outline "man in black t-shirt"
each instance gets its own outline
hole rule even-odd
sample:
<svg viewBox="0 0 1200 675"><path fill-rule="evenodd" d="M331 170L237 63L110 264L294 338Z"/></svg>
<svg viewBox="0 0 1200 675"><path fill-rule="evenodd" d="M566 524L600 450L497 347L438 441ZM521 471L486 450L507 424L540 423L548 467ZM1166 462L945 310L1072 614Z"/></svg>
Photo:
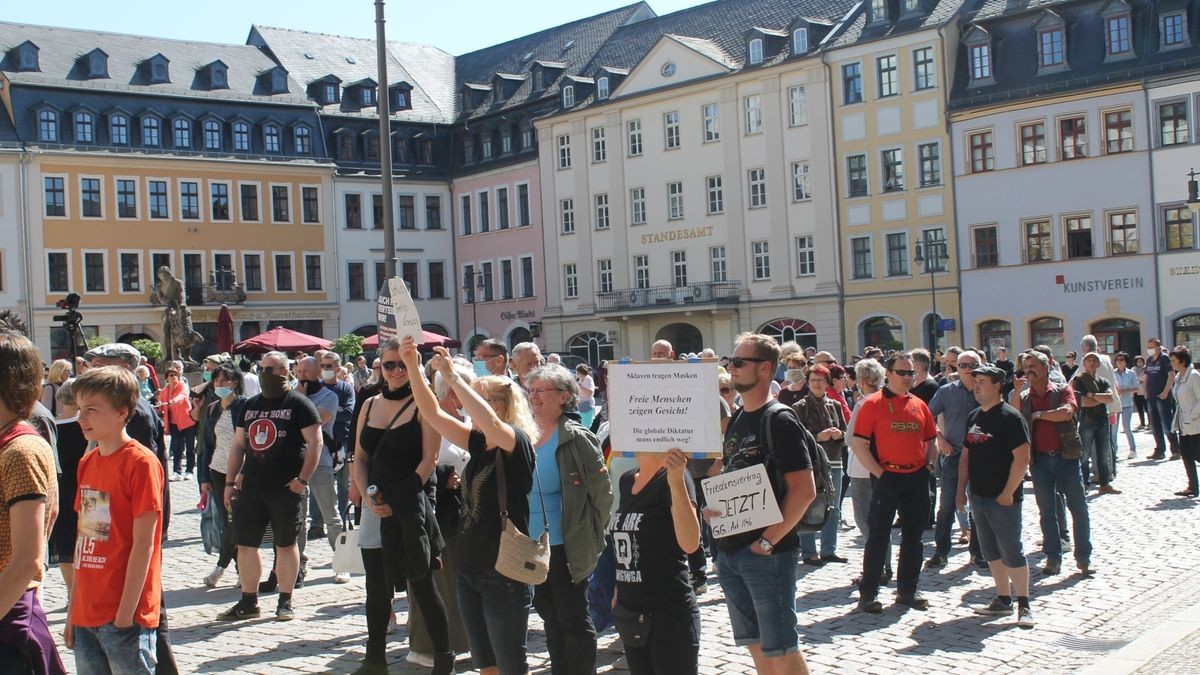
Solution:
<svg viewBox="0 0 1200 675"><path fill-rule="evenodd" d="M809 450L816 442L791 410L785 407L771 418L770 441L760 436L763 415L770 401L769 390L779 360L780 346L771 336L747 333L740 335L727 367L734 388L742 395L743 407L731 421L725 435L723 451L724 473L762 464L766 466L783 518L782 522L763 529L718 539L717 567L719 579L726 598L735 643L748 647L759 673L779 672L808 673L804 656L799 652L795 600L795 576L799 553L795 527L816 494ZM780 476L786 485L777 484Z"/></svg>
<svg viewBox="0 0 1200 675"><path fill-rule="evenodd" d="M984 365L971 371L975 377L974 392L980 407L968 414L966 434L959 467L959 487L956 501L960 509L965 503L968 484L971 496L971 511L975 519L981 552L988 562L998 595L988 606L975 608L980 615L1012 615L1014 593L1018 604L1018 626L1031 629L1035 623L1029 604L1029 573L1021 542L1021 485L1030 461L1030 436L1026 421L1018 410L1003 402L1002 393L1007 374L996 366Z"/></svg>
<svg viewBox="0 0 1200 675"><path fill-rule="evenodd" d="M247 401L239 418L235 420L234 440L229 454L227 476L237 476L236 483L227 486L224 496L227 508L231 507L238 545L238 569L243 595L238 603L218 616L222 621L259 617L257 594L262 565L259 550L267 523L271 525L274 536L279 595L276 619L286 621L294 618L291 597L299 569L300 557L296 539L303 517L303 494L323 451L320 419L314 405L304 396L292 391L288 385L287 356L280 352L268 352L261 361L261 393Z"/></svg>

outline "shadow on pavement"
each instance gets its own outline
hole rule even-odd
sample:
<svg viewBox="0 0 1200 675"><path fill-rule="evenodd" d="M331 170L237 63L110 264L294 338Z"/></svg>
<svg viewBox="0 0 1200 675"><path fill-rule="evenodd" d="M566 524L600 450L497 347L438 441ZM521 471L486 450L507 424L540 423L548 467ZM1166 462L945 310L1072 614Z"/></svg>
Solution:
<svg viewBox="0 0 1200 675"><path fill-rule="evenodd" d="M1197 504L1195 499L1183 497L1162 498L1157 504L1146 509L1150 511L1164 511L1187 510L1195 508Z"/></svg>
<svg viewBox="0 0 1200 675"><path fill-rule="evenodd" d="M982 650L984 640L1003 630L1017 629L1014 618L1010 624L992 620L983 616L970 616L947 621L927 620L914 627L910 635L916 644L896 650L897 655L928 655L936 651L974 653Z"/></svg>

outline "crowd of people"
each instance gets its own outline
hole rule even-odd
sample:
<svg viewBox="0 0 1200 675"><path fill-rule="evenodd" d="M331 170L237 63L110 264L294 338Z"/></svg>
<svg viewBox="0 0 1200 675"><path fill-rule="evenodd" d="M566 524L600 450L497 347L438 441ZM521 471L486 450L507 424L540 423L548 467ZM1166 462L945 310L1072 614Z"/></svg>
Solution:
<svg viewBox="0 0 1200 675"><path fill-rule="evenodd" d="M723 436L718 459L609 447L606 364L569 369L535 344L484 340L468 355L421 351L411 340L384 340L372 362L361 356L344 365L338 353L264 354L255 362L222 354L206 356L190 384L184 362L152 363L127 344L101 345L79 360L44 364L17 317L0 316L0 592L0 660L11 672L66 673L38 597L46 568L60 567L70 607L63 637L80 673L176 673L163 597L162 548L170 523L170 483L194 480L218 561L197 584L217 588L233 562L241 597L213 618L230 623L262 617L261 596L275 594L275 620L289 621L307 570L306 545L356 546L365 578L366 656L358 673L386 673L388 636L397 630L394 596L404 592L409 602L407 659L439 673L454 673L456 656L468 651L475 670L504 675L526 673L530 614L540 615L553 673L595 673L598 633L614 625L633 673L695 673L702 642L699 602L716 572L735 644L747 648L758 673L807 673L797 629L797 579L804 567L847 564L845 533L856 528L863 548L856 609L881 613L880 589L895 581L895 605L927 610L919 579L948 565L956 529L972 563L991 575L996 595L974 611L1034 628L1030 572L1021 525L1026 481L1038 508L1044 576L1062 574L1063 555L1072 554L1079 574L1094 575L1087 494L1116 495L1120 460L1136 458L1136 431L1149 430L1156 442L1149 460L1181 459L1187 483L1177 497L1197 498L1200 451L1200 381L1188 349L1148 340L1146 355L1104 354L1090 335L1061 363L1042 345L1009 359L1005 349L869 350L841 365L832 353L749 333L739 336L730 355L718 358L713 350L678 355L666 340L651 344L651 359L711 360L719 364L715 405ZM783 520L767 527L713 538L703 479L757 466L766 468ZM817 502L829 505L815 525L808 514ZM925 531L932 529L933 554L923 561ZM336 569L335 583L350 582L350 570ZM850 495L853 526L841 510Z"/></svg>

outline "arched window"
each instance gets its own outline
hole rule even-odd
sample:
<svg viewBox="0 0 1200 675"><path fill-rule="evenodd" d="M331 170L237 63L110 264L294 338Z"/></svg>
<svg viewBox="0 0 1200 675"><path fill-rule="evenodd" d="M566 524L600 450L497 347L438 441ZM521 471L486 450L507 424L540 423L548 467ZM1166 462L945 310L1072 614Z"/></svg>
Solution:
<svg viewBox="0 0 1200 675"><path fill-rule="evenodd" d="M607 99L610 93L609 84L609 78L606 76L597 79L597 98L602 99Z"/></svg>
<svg viewBox="0 0 1200 675"><path fill-rule="evenodd" d="M1200 353L1200 313L1194 313L1179 317L1172 322L1175 346L1186 345L1192 353L1194 357Z"/></svg>
<svg viewBox="0 0 1200 675"><path fill-rule="evenodd" d="M248 152L251 148L250 129L248 124L244 122L235 122L232 127L233 133L233 148L235 152Z"/></svg>
<svg viewBox="0 0 1200 675"><path fill-rule="evenodd" d="M294 135L295 137L295 153L298 155L308 155L311 151L311 133L308 127L304 126L300 126L295 129Z"/></svg>
<svg viewBox="0 0 1200 675"><path fill-rule="evenodd" d="M605 333L590 331L578 334L570 339L567 346L570 353L584 359L593 367L597 367L601 361L614 359L614 348Z"/></svg>
<svg viewBox="0 0 1200 675"><path fill-rule="evenodd" d="M110 142L114 145L129 145L129 118L123 114L114 114L109 117L110 127Z"/></svg>
<svg viewBox="0 0 1200 675"><path fill-rule="evenodd" d="M750 41L749 48L749 63L753 65L760 64L763 60L763 41L759 37Z"/></svg>
<svg viewBox="0 0 1200 675"><path fill-rule="evenodd" d="M807 27L802 27L794 30L793 33L793 53L801 55L808 53L808 34Z"/></svg>
<svg viewBox="0 0 1200 675"><path fill-rule="evenodd" d="M860 325L860 345L863 349L873 346L885 349L902 349L904 345L902 324L896 318L885 316L876 316L863 321Z"/></svg>
<svg viewBox="0 0 1200 675"><path fill-rule="evenodd" d="M58 116L56 112L49 110L41 110L38 116L38 140L44 142L58 142Z"/></svg>
<svg viewBox="0 0 1200 675"><path fill-rule="evenodd" d="M141 119L143 147L159 147L161 143L160 128L160 122L158 118L149 116Z"/></svg>
<svg viewBox="0 0 1200 675"><path fill-rule="evenodd" d="M798 319L785 318L776 320L766 324L760 328L759 333L771 336L781 343L793 341L805 348L810 347L817 348L817 338L815 328L808 322Z"/></svg>
<svg viewBox="0 0 1200 675"><path fill-rule="evenodd" d="M281 152L281 140L279 127L273 124L269 124L264 127L264 150L269 153L277 153Z"/></svg>
<svg viewBox="0 0 1200 675"><path fill-rule="evenodd" d="M1065 334L1063 320L1052 317L1042 317L1030 321L1030 348L1040 345L1048 345L1056 357L1062 357L1065 353Z"/></svg>
<svg viewBox="0 0 1200 675"><path fill-rule="evenodd" d="M220 150L222 146L221 137L222 134L221 123L214 120L209 120L204 122L204 141L205 149L210 150Z"/></svg>
<svg viewBox="0 0 1200 675"><path fill-rule="evenodd" d="M929 313L923 320L923 326L924 346L929 346L931 350L935 350L944 348L944 333L939 324L943 317L937 314Z"/></svg>
<svg viewBox="0 0 1200 675"><path fill-rule="evenodd" d="M989 360L996 358L996 351L1000 348L1011 350L1012 338L1011 334L1012 328L1010 321L994 320L981 323L978 327L979 340L980 346L984 349Z"/></svg>
<svg viewBox="0 0 1200 675"><path fill-rule="evenodd" d="M173 139L174 147L178 149L188 149L192 146L190 140L191 124L187 119L175 119L172 126L173 132Z"/></svg>
<svg viewBox="0 0 1200 675"><path fill-rule="evenodd" d="M88 112L77 112L74 119L75 125L75 139L77 143L85 143L89 144L94 142L94 116Z"/></svg>
<svg viewBox="0 0 1200 675"><path fill-rule="evenodd" d="M568 85L562 88L562 102L564 108L572 108L575 104L575 93L573 85Z"/></svg>

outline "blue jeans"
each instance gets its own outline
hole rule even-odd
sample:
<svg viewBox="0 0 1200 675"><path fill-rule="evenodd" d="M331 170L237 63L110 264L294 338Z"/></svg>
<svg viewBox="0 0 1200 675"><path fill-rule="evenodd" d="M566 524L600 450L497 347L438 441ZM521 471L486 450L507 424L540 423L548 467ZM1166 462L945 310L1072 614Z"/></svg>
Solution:
<svg viewBox="0 0 1200 675"><path fill-rule="evenodd" d="M1017 500L1010 506L1000 505L995 498L985 497L971 494L970 501L979 539L981 555L989 562L1001 561L1008 568L1018 568L1027 566L1021 539L1022 521L1022 500Z"/></svg>
<svg viewBox="0 0 1200 675"><path fill-rule="evenodd" d="M156 650L157 629L145 628L135 624L127 629L120 629L111 623L98 627L74 626L74 649L77 673L81 675L114 675L153 674L157 663Z"/></svg>
<svg viewBox="0 0 1200 675"><path fill-rule="evenodd" d="M1060 537L1059 520L1056 513L1057 504L1056 491L1061 491L1072 517L1074 533L1074 556L1078 564L1089 564L1092 547L1090 540L1090 522L1079 459L1068 460L1057 454L1034 452L1031 471L1043 538L1043 551L1051 563L1062 563L1062 541Z"/></svg>
<svg viewBox="0 0 1200 675"><path fill-rule="evenodd" d="M1120 416L1121 427L1127 440L1130 453L1136 453L1136 441L1131 427L1134 408L1131 404L1131 406L1123 407ZM1116 444L1114 441L1114 448Z"/></svg>
<svg viewBox="0 0 1200 675"><path fill-rule="evenodd" d="M1086 481L1090 472L1090 463L1093 459L1096 463L1096 473L1098 482L1102 485L1107 485L1112 482L1113 474L1111 444L1107 418L1096 421L1084 421L1079 424L1079 432L1083 445L1082 470L1083 479Z"/></svg>
<svg viewBox="0 0 1200 675"><path fill-rule="evenodd" d="M797 550L776 553L768 556L753 553L748 546L734 550L719 549L717 555L718 576L726 599L735 644L741 647L759 643L764 656L774 658L798 651L798 642L796 608L796 567L800 556Z"/></svg>
<svg viewBox="0 0 1200 675"><path fill-rule="evenodd" d="M841 489L843 468L839 465L832 468L832 479L835 495L835 508L829 515L826 523L820 531L820 556L834 555L837 551L838 533L841 522ZM817 533L801 533L800 537L801 555L806 558L812 558L817 556Z"/></svg>
<svg viewBox="0 0 1200 675"><path fill-rule="evenodd" d="M501 675L522 674L528 671L526 651L528 620L532 602L532 589L528 586L509 579L490 569L480 575L460 571L458 573L457 597L461 617L467 637L474 666L478 669L497 667Z"/></svg>
<svg viewBox="0 0 1200 675"><path fill-rule="evenodd" d="M1178 453L1178 436L1173 430L1172 424L1176 408L1176 403L1173 395L1169 395L1165 400L1160 398L1156 395L1147 395L1147 402L1150 413L1150 420L1155 443L1155 454L1164 454L1164 433L1172 454Z"/></svg>
<svg viewBox="0 0 1200 675"><path fill-rule="evenodd" d="M955 518L959 513L956 507L956 500L958 485L961 451L947 456L939 456L939 500L934 532L935 553L945 556L949 555L951 548L952 529ZM959 520L960 529L967 529L963 522L965 518L960 515Z"/></svg>

